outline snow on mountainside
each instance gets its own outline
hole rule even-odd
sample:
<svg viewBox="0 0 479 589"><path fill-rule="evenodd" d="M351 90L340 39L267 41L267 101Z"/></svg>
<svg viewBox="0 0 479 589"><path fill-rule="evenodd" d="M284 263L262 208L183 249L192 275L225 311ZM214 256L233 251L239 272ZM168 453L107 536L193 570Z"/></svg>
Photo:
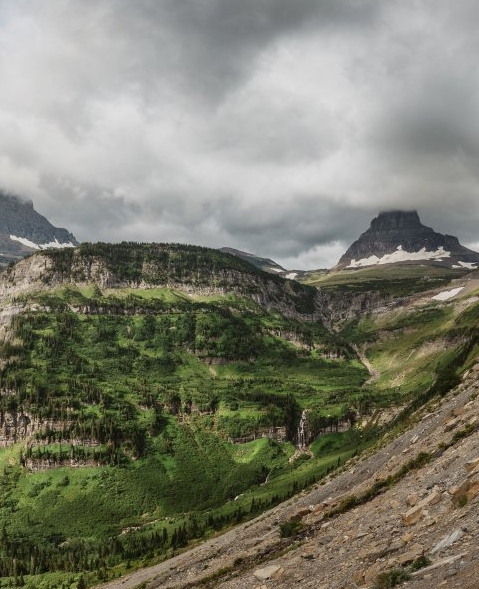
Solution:
<svg viewBox="0 0 479 589"><path fill-rule="evenodd" d="M416 211L392 211L380 213L372 222L369 229L360 236L358 240L354 242L340 260L335 269L349 269L387 264L425 262L437 264L451 268L475 269L479 267L479 254L461 245L456 237L437 233L433 229L422 224Z"/></svg>
<svg viewBox="0 0 479 589"><path fill-rule="evenodd" d="M52 248L75 247L78 243L72 234L65 229L55 227L44 217L35 210L31 201L24 201L16 196L0 191L0 264L5 265L11 262L16 261L36 250Z"/></svg>

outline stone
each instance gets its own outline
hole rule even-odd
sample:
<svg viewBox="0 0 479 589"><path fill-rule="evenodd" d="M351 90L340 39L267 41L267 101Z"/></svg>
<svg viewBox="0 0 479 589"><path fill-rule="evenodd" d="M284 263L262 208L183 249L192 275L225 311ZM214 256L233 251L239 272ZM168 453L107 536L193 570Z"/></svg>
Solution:
<svg viewBox="0 0 479 589"><path fill-rule="evenodd" d="M414 507L419 501L419 496L417 493L413 493L407 497L406 502L410 507Z"/></svg>
<svg viewBox="0 0 479 589"><path fill-rule="evenodd" d="M479 493L479 477L472 478L468 478L459 485L453 487L448 490L449 494L452 495L452 499L455 504L460 501L463 496L467 497L467 500L471 500L475 498Z"/></svg>
<svg viewBox="0 0 479 589"><path fill-rule="evenodd" d="M447 432L448 432L457 427L461 421L461 420L457 418L447 421L444 427L444 431Z"/></svg>
<svg viewBox="0 0 479 589"><path fill-rule="evenodd" d="M408 551L398 556L396 560L399 565L404 566L412 563L424 553L424 549L422 545L418 544L414 544L410 546Z"/></svg>
<svg viewBox="0 0 479 589"><path fill-rule="evenodd" d="M383 567L382 563L375 563L369 568L364 572L364 583L368 586L373 582L381 571Z"/></svg>
<svg viewBox="0 0 479 589"><path fill-rule="evenodd" d="M410 543L414 538L414 534L410 533L409 533L407 534L406 534L401 537L402 541L406 544Z"/></svg>
<svg viewBox="0 0 479 589"><path fill-rule="evenodd" d="M465 463L465 467L468 472L471 472L475 470L478 465L479 467L479 457L476 458Z"/></svg>
<svg viewBox="0 0 479 589"><path fill-rule="evenodd" d="M302 519L302 518L311 513L311 511L308 506L308 508L303 508L294 513L290 518L290 521L298 521Z"/></svg>
<svg viewBox="0 0 479 589"><path fill-rule="evenodd" d="M270 566L257 570L253 573L257 580L261 581L265 581L271 579L282 569L285 570L279 565L270 565Z"/></svg>
<svg viewBox="0 0 479 589"><path fill-rule="evenodd" d="M428 506L433 505L439 502L441 498L441 493L439 489L434 489L433 491L404 514L402 514L402 520L405 525L413 525L419 521L423 517L425 510Z"/></svg>
<svg viewBox="0 0 479 589"><path fill-rule="evenodd" d="M434 554L442 550L451 546L460 539L461 539L464 533L461 529L457 529L449 535L444 538L431 550L431 554Z"/></svg>

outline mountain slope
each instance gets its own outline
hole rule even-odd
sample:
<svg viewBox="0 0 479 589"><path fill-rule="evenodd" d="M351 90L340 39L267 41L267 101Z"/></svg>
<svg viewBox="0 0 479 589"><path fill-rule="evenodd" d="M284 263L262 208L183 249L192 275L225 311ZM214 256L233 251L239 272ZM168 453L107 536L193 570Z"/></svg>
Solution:
<svg viewBox="0 0 479 589"><path fill-rule="evenodd" d="M387 430L404 427L412 411L452 387L477 352L477 285L453 285L451 297L436 289L420 295L393 297L387 304L353 309L353 316L342 319L340 333L329 332L319 318L327 315L329 298L319 291L263 272L235 257L213 250L175 244L86 244L74 249L38 252L1 273L0 281L2 341L0 372L0 473L1 501L0 588L23 581L36 589L58 589L113 579L123 572L176 554L179 549L274 506L318 481L357 454L367 450ZM232 566L254 564L266 553L275 554L279 529L301 541L301 525L279 518L268 530L229 548ZM210 585L216 584L216 564L193 574L213 575ZM177 580L158 579L160 587L183 583L183 570ZM282 537L279 548L288 548L290 540ZM372 469L360 481L371 480Z"/></svg>
<svg viewBox="0 0 479 589"><path fill-rule="evenodd" d="M360 236L358 240L353 243L337 264L336 269L350 268L399 263L429 263L438 264L452 268L476 268L479 261L479 254L462 246L456 237L440 234L422 224L416 211L390 211L381 213L372 221L369 229Z"/></svg>
<svg viewBox="0 0 479 589"><path fill-rule="evenodd" d="M70 247L78 244L74 236L65 229L55 227L44 217L35 211L31 201L23 201L17 197L0 191L0 263L4 265L21 258L36 250L51 247Z"/></svg>
<svg viewBox="0 0 479 589"><path fill-rule="evenodd" d="M340 475L328 479L309 491L269 511L258 518L156 566L135 572L127 577L101 585L102 589L131 589L141 583L150 588L175 589L198 586L222 589L250 589L273 586L277 589L289 589L300 586L306 589L346 589L352 587L389 588L408 578L407 587L414 589L429 589L433 587L476 589L479 566L475 540L479 531L476 508L479 495L479 433L477 428L479 365L476 365L450 395L414 415L406 431L364 459L354 459L344 466Z"/></svg>

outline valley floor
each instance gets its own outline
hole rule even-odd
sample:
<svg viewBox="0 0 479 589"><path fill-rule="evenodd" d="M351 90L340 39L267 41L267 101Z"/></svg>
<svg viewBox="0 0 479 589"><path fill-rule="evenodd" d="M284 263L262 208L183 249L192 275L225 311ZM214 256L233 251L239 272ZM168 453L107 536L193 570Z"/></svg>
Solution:
<svg viewBox="0 0 479 589"><path fill-rule="evenodd" d="M102 585L102 589L131 589L144 582L147 588L173 589L201 587L217 587L223 589L288 589L299 586L303 589L350 589L376 586L380 574L392 575L394 570L405 570L413 562L422 562L423 568L414 572L404 586L412 589L451 588L472 589L478 587L479 555L477 550L479 485L479 364L465 376L460 385L426 413L418 415L414 426L369 457L349 462L340 474L251 521L156 566L134 572L128 576ZM279 523L297 520L301 529L295 538L281 538ZM381 490L365 499L365 494L390 476L394 477Z"/></svg>

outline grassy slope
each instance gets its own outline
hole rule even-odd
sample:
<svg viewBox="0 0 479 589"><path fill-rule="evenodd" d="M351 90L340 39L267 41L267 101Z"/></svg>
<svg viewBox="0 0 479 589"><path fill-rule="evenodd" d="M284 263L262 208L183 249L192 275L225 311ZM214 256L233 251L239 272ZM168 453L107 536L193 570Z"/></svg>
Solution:
<svg viewBox="0 0 479 589"><path fill-rule="evenodd" d="M261 439L240 446L227 442L228 435L249 435L271 425L283 425L291 418L295 429L302 408L309 407L325 413L340 413L350 391L358 390L368 374L339 339L327 333L321 325L305 324L265 311L251 302L232 296L194 299L167 289L98 291L94 286L79 289L71 286L28 298L37 310L16 318L15 327L21 346L5 346L12 360L1 372L2 386L15 391L16 404L31 415L64 422L64 433L39 433L27 449L22 442L4 452L3 496L0 511L4 532L2 575L12 576L15 557L18 576L66 568L60 582L47 575L54 588L74 578L76 570L91 570L90 582L125 568L127 561L169 552L191 538L236 521L275 503L309 483L337 463L337 453L307 462L289 462L294 446ZM48 459L56 468L31 473L22 464L43 466ZM100 315L70 311L88 306L102 310ZM2 410L10 410L14 398L1 397ZM71 456L89 466L69 468ZM141 528L122 535L122 531L131 526ZM139 315L131 312L135 306L144 310ZM341 358L322 357L330 351ZM183 413L183 421L177 419L178 408Z"/></svg>

